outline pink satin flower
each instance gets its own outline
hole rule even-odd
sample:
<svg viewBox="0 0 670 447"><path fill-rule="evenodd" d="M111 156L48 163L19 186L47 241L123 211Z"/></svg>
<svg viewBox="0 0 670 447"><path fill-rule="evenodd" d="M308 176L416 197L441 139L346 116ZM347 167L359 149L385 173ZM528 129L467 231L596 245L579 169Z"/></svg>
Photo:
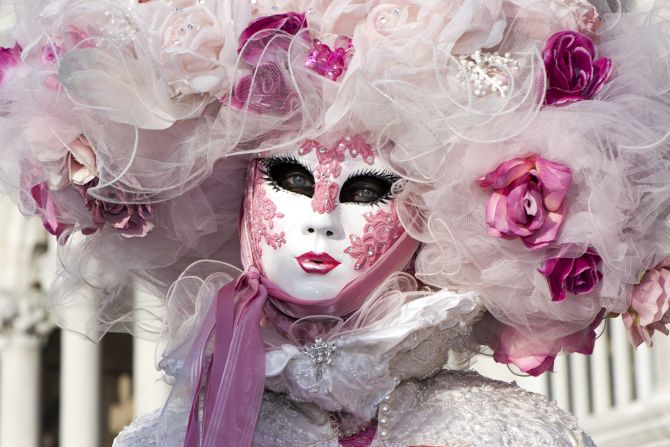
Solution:
<svg viewBox="0 0 670 447"><path fill-rule="evenodd" d="M44 228L51 234L58 237L66 230L73 227L73 225L60 222L60 214L53 196L46 184L42 183L36 185L31 188L31 194L37 205L39 214L42 220Z"/></svg>
<svg viewBox="0 0 670 447"><path fill-rule="evenodd" d="M595 330L603 320L606 309L602 309L588 327L569 335L553 340L541 340L541 333L536 337L526 335L512 327L501 323L488 314L478 324L490 326L483 331L488 331L487 338L481 341L490 346L494 352L494 360L499 363L516 365L520 370L533 376L538 376L547 371L552 371L556 356L561 352L580 353L586 355L592 355L596 337Z"/></svg>
<svg viewBox="0 0 670 447"><path fill-rule="evenodd" d="M567 291L574 294L586 294L591 293L602 279L603 275L599 270L599 266L601 262L601 258L594 250L589 248L583 255L577 258L554 258L546 260L538 270L541 273L546 277L552 297L552 301L561 301L565 299Z"/></svg>
<svg viewBox="0 0 670 447"><path fill-rule="evenodd" d="M611 75L612 67L612 61L608 58L597 59L593 43L588 36L574 31L564 31L553 34L547 41L542 52L547 76L547 88L545 100L546 105L564 105L577 101L590 99L600 91Z"/></svg>
<svg viewBox="0 0 670 447"><path fill-rule="evenodd" d="M670 322L670 269L670 259L666 259L658 266L646 272L640 283L633 288L632 300L628 311L621 316L627 329L630 342L633 346L637 347L643 342L652 347L652 336L656 330L668 335L670 334L667 326Z"/></svg>
<svg viewBox="0 0 670 447"><path fill-rule="evenodd" d="M153 208L150 204L128 204L107 202L93 197L88 194L88 189L97 185L97 178L84 186L74 185L81 195L84 200L85 207L90 211L93 222L100 228L106 224L108 224L120 232L122 236L129 238L146 236L155 228Z"/></svg>
<svg viewBox="0 0 670 447"><path fill-rule="evenodd" d="M0 85L1 85L6 76L8 69L15 66L19 64L21 53L21 47L16 43L13 48L8 48L0 47Z"/></svg>
<svg viewBox="0 0 670 447"><path fill-rule="evenodd" d="M279 34L285 34L291 36L296 35L302 30L307 28L307 21L304 14L292 12L281 14L277 14L258 18L250 23L240 34L238 49L241 60L253 66L259 65L261 59L265 59L268 52L279 51L287 51L289 43L287 39L274 39ZM305 32L305 38L309 37Z"/></svg>
<svg viewBox="0 0 670 447"><path fill-rule="evenodd" d="M238 110L246 108L250 111L260 114L287 115L296 110L298 101L296 93L290 84L286 81L285 74L280 65L273 63L264 63L255 68L252 73L241 78L235 86L231 100L232 107Z"/></svg>
<svg viewBox="0 0 670 447"><path fill-rule="evenodd" d="M534 249L543 248L555 240L564 218L564 203L572 178L571 170L565 165L547 160L536 154L527 157L511 159L500 164L496 169L480 179L480 187L494 189L486 207L486 220L489 235L509 239L520 238L528 248Z"/></svg>
<svg viewBox="0 0 670 447"><path fill-rule="evenodd" d="M69 173L69 179L71 183L79 185L84 185L90 182L97 176L96 157L95 153L90 143L87 138L82 135L68 145L69 152L67 158L68 169Z"/></svg>

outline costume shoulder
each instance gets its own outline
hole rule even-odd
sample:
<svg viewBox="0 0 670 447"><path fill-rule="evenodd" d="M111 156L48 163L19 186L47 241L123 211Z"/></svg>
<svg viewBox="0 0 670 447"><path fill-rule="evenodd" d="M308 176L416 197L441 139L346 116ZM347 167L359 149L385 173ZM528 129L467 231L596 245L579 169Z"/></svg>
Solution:
<svg viewBox="0 0 670 447"><path fill-rule="evenodd" d="M156 411L146 414L136 419L122 431L115 439L112 447L157 447L156 431L158 422L161 414L160 409Z"/></svg>
<svg viewBox="0 0 670 447"><path fill-rule="evenodd" d="M444 446L474 446L521 447L538 445L560 447L591 447L596 445L578 426L575 418L562 410L552 401L541 395L523 390L514 384L489 379L473 372L446 371L432 378L420 381L409 380L399 385L380 407L378 437L372 447L402 447L419 445Z"/></svg>

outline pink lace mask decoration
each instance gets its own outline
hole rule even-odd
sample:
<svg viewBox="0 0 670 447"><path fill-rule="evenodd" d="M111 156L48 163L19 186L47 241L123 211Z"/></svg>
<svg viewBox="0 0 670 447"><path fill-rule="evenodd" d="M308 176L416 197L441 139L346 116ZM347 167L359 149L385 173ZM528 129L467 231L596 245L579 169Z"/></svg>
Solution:
<svg viewBox="0 0 670 447"><path fill-rule="evenodd" d="M277 249L286 243L285 235L283 231L279 232L274 231L274 220L285 217L283 213L277 211L277 206L272 200L266 197L265 185L262 176L258 171L258 167L255 167L256 171L255 175L254 184L255 193L252 197L250 209L253 229L251 236L253 247L257 256L262 256L262 243L263 239L269 247Z"/></svg>
<svg viewBox="0 0 670 447"><path fill-rule="evenodd" d="M361 157L365 163L372 165L376 159L371 146L365 142L363 138L359 135L351 137L347 136L337 141L334 146L328 147L314 140L306 140L298 151L299 155L303 156L315 151L318 161L318 165L315 177L315 187L312 199L312 209L321 214L330 212L336 208L340 186L332 180L338 178L341 173L341 165L347 152L351 158Z"/></svg>
<svg viewBox="0 0 670 447"><path fill-rule="evenodd" d="M345 252L356 259L355 269L359 270L362 268L371 266L385 253L390 249L398 238L405 232L399 220L394 206L391 212L380 210L374 213L368 213L364 216L366 221L362 236L354 235L349 236L352 245L346 248Z"/></svg>

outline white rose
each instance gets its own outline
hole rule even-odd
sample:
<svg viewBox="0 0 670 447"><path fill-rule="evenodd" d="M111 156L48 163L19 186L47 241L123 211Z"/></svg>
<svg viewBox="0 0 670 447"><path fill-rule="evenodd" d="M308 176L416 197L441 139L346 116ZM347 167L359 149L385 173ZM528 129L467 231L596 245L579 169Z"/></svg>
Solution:
<svg viewBox="0 0 670 447"><path fill-rule="evenodd" d="M177 94L198 94L207 93L217 96L229 89L229 71L234 68L236 57L237 37L240 31L239 26L246 26L250 16L248 2L237 2L233 4L211 0L201 2L197 0L180 0L170 4L160 1L150 2L138 5L138 14L146 25L146 33L160 66L164 78Z"/></svg>
<svg viewBox="0 0 670 447"><path fill-rule="evenodd" d="M378 47L384 47L405 52L408 58L420 64L422 60L428 64L433 52L433 47L437 46L446 51L467 52L496 45L501 41L506 22L501 0L456 0L452 1L438 0L408 0L402 1L376 0L368 3L370 8L365 21L358 24L354 34L354 43L356 50L365 52Z"/></svg>

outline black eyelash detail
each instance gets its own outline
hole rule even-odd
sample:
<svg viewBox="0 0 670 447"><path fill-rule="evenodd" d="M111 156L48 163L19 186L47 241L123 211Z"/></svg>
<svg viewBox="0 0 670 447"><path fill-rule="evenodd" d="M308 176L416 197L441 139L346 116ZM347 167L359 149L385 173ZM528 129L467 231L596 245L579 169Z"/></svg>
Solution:
<svg viewBox="0 0 670 447"><path fill-rule="evenodd" d="M281 164L294 164L302 166L305 170L311 173L311 169L305 164L301 161L297 159L294 155L284 154L283 155L271 156L272 157L261 158L260 161L262 165L262 170L265 174L274 166Z"/></svg>
<svg viewBox="0 0 670 447"><path fill-rule="evenodd" d="M378 169L362 169L349 175L349 176L345 182L355 178L362 177L378 177L388 181L391 185L402 178L387 171L382 170Z"/></svg>
<svg viewBox="0 0 670 447"><path fill-rule="evenodd" d="M389 190L385 195L374 201L370 202L347 202L349 203L353 203L357 205L374 206L381 204L386 204L393 197L392 186L395 182L399 181L402 178L389 172L378 169L362 169L351 174L344 183L345 184L350 181L358 178L371 177L377 177L389 182Z"/></svg>
<svg viewBox="0 0 670 447"><path fill-rule="evenodd" d="M304 195L297 192L289 190L279 185L275 179L271 177L270 172L273 167L281 164L296 165L301 167L313 177L312 171L306 164L299 160L294 155L286 154L268 157L259 159L261 166L260 168L262 176L262 180L266 182L275 192L282 191L301 196Z"/></svg>

